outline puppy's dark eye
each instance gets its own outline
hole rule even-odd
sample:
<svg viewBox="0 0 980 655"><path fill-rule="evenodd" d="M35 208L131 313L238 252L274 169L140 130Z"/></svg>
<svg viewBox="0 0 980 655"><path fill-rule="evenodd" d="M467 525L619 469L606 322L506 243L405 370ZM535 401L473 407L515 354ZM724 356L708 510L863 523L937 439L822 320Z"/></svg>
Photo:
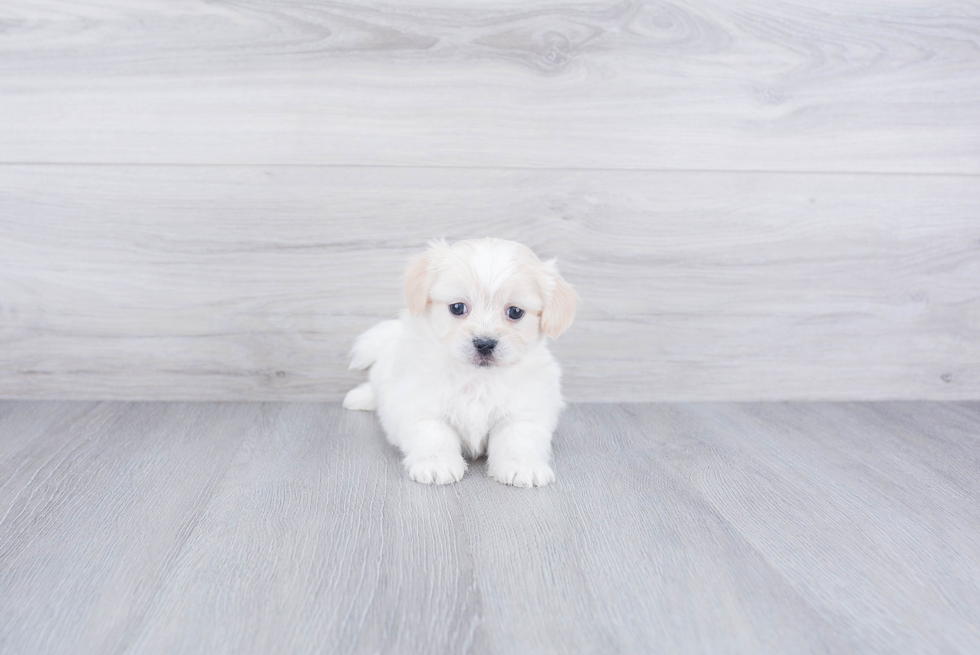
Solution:
<svg viewBox="0 0 980 655"><path fill-rule="evenodd" d="M455 315L460 316L465 314L467 310L465 303L455 303L450 305L449 306L450 312Z"/></svg>
<svg viewBox="0 0 980 655"><path fill-rule="evenodd" d="M508 318L515 321L520 319L524 314L524 310L514 306L508 308L507 313Z"/></svg>

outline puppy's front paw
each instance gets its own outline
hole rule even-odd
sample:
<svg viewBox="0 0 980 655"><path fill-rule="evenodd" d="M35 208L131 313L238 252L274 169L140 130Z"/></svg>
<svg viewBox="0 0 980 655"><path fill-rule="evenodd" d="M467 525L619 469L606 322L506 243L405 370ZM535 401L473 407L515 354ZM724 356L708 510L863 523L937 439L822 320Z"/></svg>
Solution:
<svg viewBox="0 0 980 655"><path fill-rule="evenodd" d="M417 482L425 484L446 484L458 481L463 477L467 467L466 463L458 452L450 454L439 454L420 459L405 460L405 467L410 478Z"/></svg>
<svg viewBox="0 0 980 655"><path fill-rule="evenodd" d="M510 459L502 461L488 461L488 474L494 479L502 483L524 488L545 486L555 480L555 474L549 465L544 462L537 462Z"/></svg>

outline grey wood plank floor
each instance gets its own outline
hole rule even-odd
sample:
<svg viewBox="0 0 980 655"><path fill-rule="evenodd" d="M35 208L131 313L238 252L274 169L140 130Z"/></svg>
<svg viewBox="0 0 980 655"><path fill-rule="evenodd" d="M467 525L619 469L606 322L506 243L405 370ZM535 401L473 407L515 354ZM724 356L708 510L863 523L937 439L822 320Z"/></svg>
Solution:
<svg viewBox="0 0 980 655"><path fill-rule="evenodd" d="M978 652L980 640L980 404L965 402L572 405L563 416L556 438L557 484L540 490L518 490L491 482L478 461L455 486L429 487L409 482L371 414L345 412L334 404L266 403L103 403L6 401L0 404L0 651L6 653L263 652Z"/></svg>

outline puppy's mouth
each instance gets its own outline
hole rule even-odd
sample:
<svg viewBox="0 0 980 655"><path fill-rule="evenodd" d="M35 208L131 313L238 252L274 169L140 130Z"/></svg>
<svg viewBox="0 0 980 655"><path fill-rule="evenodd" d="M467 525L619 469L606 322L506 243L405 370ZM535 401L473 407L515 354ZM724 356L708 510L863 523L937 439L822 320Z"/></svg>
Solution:
<svg viewBox="0 0 980 655"><path fill-rule="evenodd" d="M490 355L486 355L476 354L474 361L475 365L479 367L484 368L495 366L497 363L495 358L492 354Z"/></svg>

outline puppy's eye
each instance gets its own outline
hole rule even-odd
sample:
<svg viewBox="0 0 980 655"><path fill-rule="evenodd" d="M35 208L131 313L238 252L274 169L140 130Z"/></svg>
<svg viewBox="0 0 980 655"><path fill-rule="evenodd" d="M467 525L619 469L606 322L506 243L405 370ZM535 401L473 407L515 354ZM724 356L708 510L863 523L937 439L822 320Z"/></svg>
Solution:
<svg viewBox="0 0 980 655"><path fill-rule="evenodd" d="M515 321L520 319L524 314L524 310L514 306L508 308L507 313L508 318Z"/></svg>
<svg viewBox="0 0 980 655"><path fill-rule="evenodd" d="M465 314L467 310L465 303L455 303L448 306L450 310L453 315L460 316Z"/></svg>

